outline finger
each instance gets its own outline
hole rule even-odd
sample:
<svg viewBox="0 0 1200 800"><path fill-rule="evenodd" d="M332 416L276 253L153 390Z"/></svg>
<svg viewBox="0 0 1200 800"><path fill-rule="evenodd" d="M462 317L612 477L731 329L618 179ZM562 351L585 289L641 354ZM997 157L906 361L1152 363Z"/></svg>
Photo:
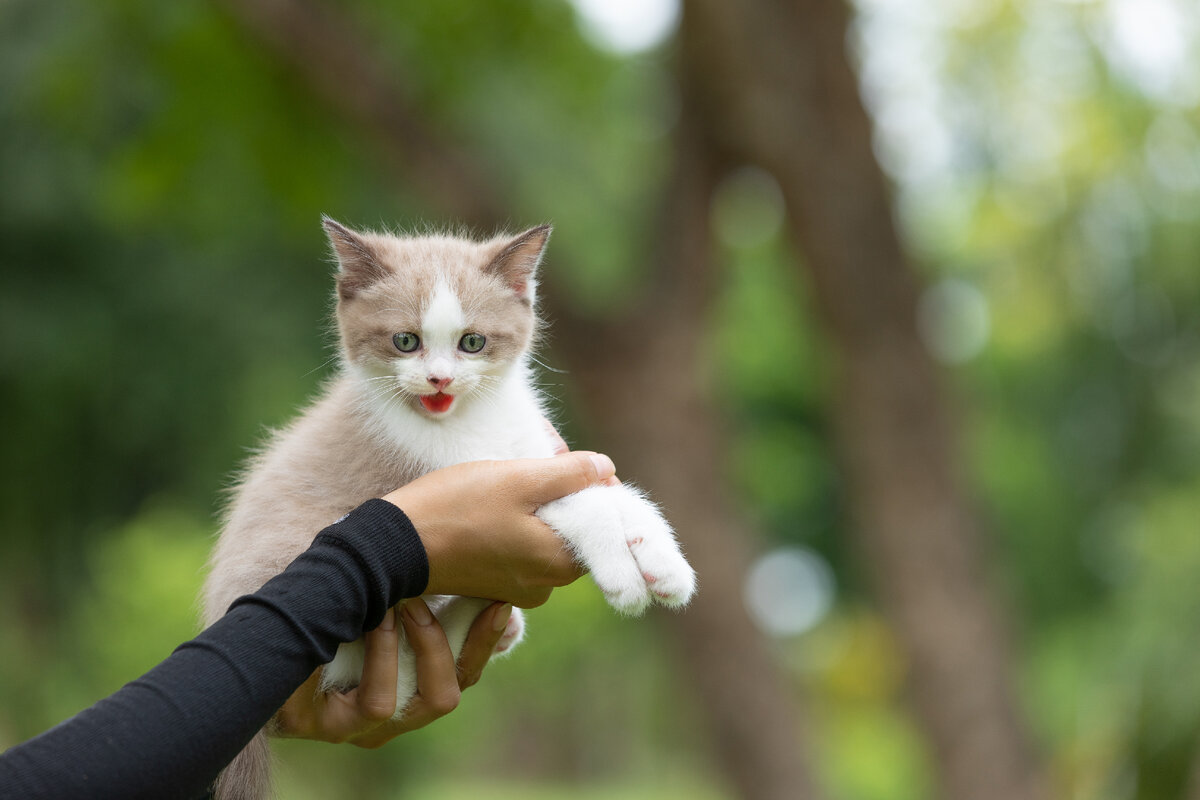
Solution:
<svg viewBox="0 0 1200 800"><path fill-rule="evenodd" d="M388 609L380 626L364 636L364 661L361 681L355 693L358 710L367 722L378 722L388 719L395 713L397 698L399 631L396 625L396 610Z"/></svg>
<svg viewBox="0 0 1200 800"><path fill-rule="evenodd" d="M537 506L582 490L589 486L602 483L615 474L615 467L607 455L586 451L578 451L549 458L523 462L522 467L527 469L526 500Z"/></svg>
<svg viewBox="0 0 1200 800"><path fill-rule="evenodd" d="M417 692L408 710L429 722L452 711L457 707L461 692L458 685L457 673L454 657L444 632L420 597L405 602L401 616L408 641L414 652Z"/></svg>
<svg viewBox="0 0 1200 800"><path fill-rule="evenodd" d="M484 669L505 631L507 623L512 613L512 605L503 603L494 603L479 614L469 630L464 646L457 663L458 682L461 689L466 689L478 682Z"/></svg>
<svg viewBox="0 0 1200 800"><path fill-rule="evenodd" d="M318 669L296 689L276 714L274 721L274 735L286 738L310 738L316 734L316 718L319 712L318 706L325 696L319 692L319 683L322 669Z"/></svg>
<svg viewBox="0 0 1200 800"><path fill-rule="evenodd" d="M543 423L551 438L554 448L555 455L565 454L571 450L568 445L551 422L547 419L543 418Z"/></svg>
<svg viewBox="0 0 1200 800"><path fill-rule="evenodd" d="M552 589L568 585L587 573L587 569L550 526L539 518L530 516L531 527L530 542L530 554L534 554L532 542L536 542L536 558L541 566L536 579L525 583L520 594L502 598L511 601L518 607L528 609L542 605L549 599Z"/></svg>

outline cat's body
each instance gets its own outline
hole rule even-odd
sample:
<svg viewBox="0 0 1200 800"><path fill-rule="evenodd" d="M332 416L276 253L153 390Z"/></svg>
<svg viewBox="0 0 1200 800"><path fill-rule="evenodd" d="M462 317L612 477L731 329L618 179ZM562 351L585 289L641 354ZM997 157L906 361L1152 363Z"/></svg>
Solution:
<svg viewBox="0 0 1200 800"><path fill-rule="evenodd" d="M466 461L551 456L554 446L527 363L537 323L533 309L535 271L550 232L548 226L482 243L444 236L409 238L357 233L325 220L339 263L338 316L343 368L315 403L251 462L229 508L225 526L214 553L204 598L206 621L212 623L240 595L256 590L306 549L318 531L370 497L378 497L430 471ZM639 614L653 598L669 606L686 604L694 589L694 574L680 553L670 529L655 507L626 485L591 488L544 506L538 513L566 542L617 610ZM268 753L262 733L223 775L217 789L220 800L257 800L265 795ZM427 598L457 655L474 618L488 601L469 598ZM356 686L362 671L361 641L343 646L323 672L322 687L332 690ZM411 650L401 646L397 718L416 689ZM500 648L510 649L521 638L523 619L515 609Z"/></svg>

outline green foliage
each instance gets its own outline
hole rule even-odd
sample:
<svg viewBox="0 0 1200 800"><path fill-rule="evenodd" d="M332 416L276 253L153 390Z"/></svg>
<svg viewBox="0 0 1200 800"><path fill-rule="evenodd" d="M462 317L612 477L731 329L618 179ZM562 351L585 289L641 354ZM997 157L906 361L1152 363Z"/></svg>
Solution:
<svg viewBox="0 0 1200 800"><path fill-rule="evenodd" d="M3 626L5 653L31 652L41 658L10 658L0 668L0 679L5 687L4 733L11 743L33 735L76 712L154 666L198 630L196 598L213 532L212 522L187 515L174 498L152 498L133 517L99 541L79 548L78 556L91 579L86 592L76 592L66 614L52 628ZM17 623L34 621L17 618Z"/></svg>
<svg viewBox="0 0 1200 800"><path fill-rule="evenodd" d="M333 113L211 4L17 0L0 6L0 413L6 424L0 454L0 648L0 682L0 746L28 737L133 678L194 631L194 599L223 486L266 427L286 421L328 375L330 265L318 221L322 212L362 225L446 224L382 165L370 139ZM928 280L954 277L985 297L988 336L982 352L946 374L961 413L968 476L988 525L995 576L1016 619L1024 706L1040 737L1058 796L1178 798L1200 755L1199 608L1200 520L1200 271L1200 118L1193 99L1147 90L1114 60L1101 4L1010 1L953 4L955 13L928 24L927 64L950 154L932 171L895 156L883 111L880 152L893 170L904 233ZM585 318L618 309L638 287L671 157L668 135L678 112L670 62L661 53L622 57L590 49L563 1L335 4L410 91L431 129L473 152L510 202L513 226L550 220L557 226L548 266L573 265L558 281ZM780 232L780 204L767 179L736 172L713 203L723 271L705 342L732 446L727 480L749 516L776 542L801 542L822 552L839 574L838 605L816 630L779 648L809 704L821 777L833 797L864 800L929 797L932 767L901 701L905 665L857 581L856 554L846 552L838 468L829 448L827 354L809 312L802 266ZM686 673L646 624L615 619L584 581L530 614L531 638L513 658L494 663L457 713L379 753L286 742L283 782L288 797L334 796L334 775L361 797L723 797ZM915 33L898 28L863 42L864 54Z"/></svg>

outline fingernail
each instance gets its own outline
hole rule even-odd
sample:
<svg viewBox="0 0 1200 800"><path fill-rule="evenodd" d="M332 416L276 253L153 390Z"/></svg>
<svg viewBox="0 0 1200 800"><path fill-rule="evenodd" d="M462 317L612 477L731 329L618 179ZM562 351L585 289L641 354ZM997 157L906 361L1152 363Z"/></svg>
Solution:
<svg viewBox="0 0 1200 800"><path fill-rule="evenodd" d="M384 617L379 627L383 630L388 631L394 630L396 626L395 613L393 609L389 608L385 613Z"/></svg>
<svg viewBox="0 0 1200 800"><path fill-rule="evenodd" d="M493 618L493 627L494 631L501 631L505 629L512 613L512 604L505 604L496 611Z"/></svg>
<svg viewBox="0 0 1200 800"><path fill-rule="evenodd" d="M404 605L413 621L422 626L428 626L434 621L431 613L425 603L419 598L414 598L406 601Z"/></svg>
<svg viewBox="0 0 1200 800"><path fill-rule="evenodd" d="M609 457L603 454L594 453L589 456L593 463L598 473L598 478L602 481L615 474L615 465Z"/></svg>

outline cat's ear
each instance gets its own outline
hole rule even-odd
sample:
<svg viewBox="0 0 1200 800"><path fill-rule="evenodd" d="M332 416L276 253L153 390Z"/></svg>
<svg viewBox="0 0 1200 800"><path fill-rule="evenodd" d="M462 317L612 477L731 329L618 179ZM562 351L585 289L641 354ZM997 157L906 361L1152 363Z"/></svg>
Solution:
<svg viewBox="0 0 1200 800"><path fill-rule="evenodd" d="M501 247L497 254L484 269L484 273L498 276L523 300L532 302L535 288L535 273L540 263L552 230L552 225L546 224L529 229Z"/></svg>
<svg viewBox="0 0 1200 800"><path fill-rule="evenodd" d="M362 236L327 216L322 216L322 223L338 260L340 268L337 280L338 294L344 300L351 299L364 290L390 274L389 270L382 264L373 248Z"/></svg>

